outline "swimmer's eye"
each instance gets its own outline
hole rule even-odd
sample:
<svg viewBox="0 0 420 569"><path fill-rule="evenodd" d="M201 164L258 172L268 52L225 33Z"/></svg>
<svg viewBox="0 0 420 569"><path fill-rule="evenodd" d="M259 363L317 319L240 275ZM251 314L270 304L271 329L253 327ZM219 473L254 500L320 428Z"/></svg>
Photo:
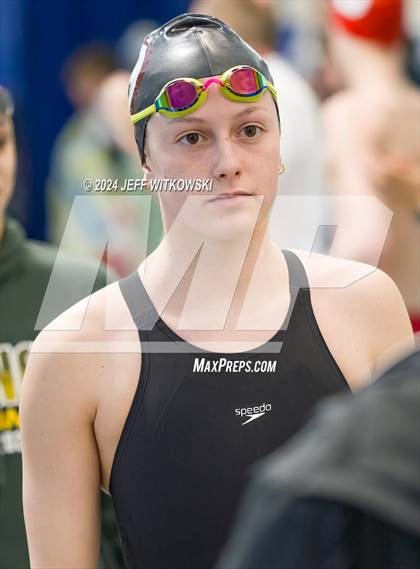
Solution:
<svg viewBox="0 0 420 569"><path fill-rule="evenodd" d="M183 144L192 146L197 144L200 140L200 138L203 138L202 135L197 132L191 132L186 134L179 138L177 142L179 142Z"/></svg>
<svg viewBox="0 0 420 569"><path fill-rule="evenodd" d="M244 127L241 132L243 132L247 138L253 138L255 137L262 132L263 129L260 126L252 124Z"/></svg>
<svg viewBox="0 0 420 569"><path fill-rule="evenodd" d="M197 132L191 132L184 135L176 141L182 144L192 146L196 145L206 137ZM258 136L264 129L258 125L250 124L241 129L241 130L247 138L254 138Z"/></svg>

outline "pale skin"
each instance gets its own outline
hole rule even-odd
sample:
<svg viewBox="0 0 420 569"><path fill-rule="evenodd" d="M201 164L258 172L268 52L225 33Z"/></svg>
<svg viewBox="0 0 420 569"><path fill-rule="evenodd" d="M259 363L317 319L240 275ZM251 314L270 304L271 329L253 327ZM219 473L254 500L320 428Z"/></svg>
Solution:
<svg viewBox="0 0 420 569"><path fill-rule="evenodd" d="M146 168L148 179L161 177L210 178L214 180L213 193L192 203L193 216L178 223L177 214L185 199L183 194L160 194L166 236L162 243L138 270L156 307L165 306L160 316L175 330L180 320L197 322L197 311L201 330L177 329L178 334L196 346L224 352L242 351L266 343L281 324L287 311L289 298L285 261L267 234L267 211L276 193L279 167L279 130L273 101L269 94L252 104L236 103L224 99L212 84L206 103L186 120L177 122L154 114L147 127ZM84 309L82 303L76 304L54 322L55 330L44 330L37 339L28 362L21 401L22 438L24 473L24 506L32 568L97 567L99 531L99 488L108 491L113 459L138 381L142 360L137 331L117 285L113 284L92 295L80 331L59 331L64 321L77 322ZM313 307L321 331L333 355L352 388L356 389L372 379L372 373L396 357L396 350L407 351L413 347L410 325L400 294L390 279L383 273L372 268L368 276L360 279L362 264L298 252L307 269L310 283L324 283L312 292ZM181 278L180 285L167 304L163 301L180 262L184 245L201 241L205 236L204 261L192 265ZM235 259L245 248L248 253L232 299L228 291ZM225 302L230 307L223 330L214 330L214 312ZM262 194L265 198L248 250L246 234ZM73 353L62 354L53 342L90 346L88 354L75 348ZM325 283L338 274L355 283L344 288L327 288ZM246 197L228 198L232 202L208 201L224 192L249 193ZM240 321L256 323L255 330L240 331ZM106 329L105 309L113 323L112 329ZM241 342L241 350L233 348L232 340Z"/></svg>
<svg viewBox="0 0 420 569"><path fill-rule="evenodd" d="M354 195L374 195L394 213L380 258L376 257L375 247L382 220L377 210L370 209L368 205L349 207L348 202L337 208L337 223L344 225L347 229L331 250L331 254L345 258L375 264L392 278L401 292L410 313L420 314L420 250L419 245L420 227L415 215L420 209L420 167L418 158L420 151L420 90L405 79L398 49L378 47L372 42L364 42L337 32L332 37L333 52L347 81L348 88L328 100L324 108L328 163L332 190L339 196Z"/></svg>

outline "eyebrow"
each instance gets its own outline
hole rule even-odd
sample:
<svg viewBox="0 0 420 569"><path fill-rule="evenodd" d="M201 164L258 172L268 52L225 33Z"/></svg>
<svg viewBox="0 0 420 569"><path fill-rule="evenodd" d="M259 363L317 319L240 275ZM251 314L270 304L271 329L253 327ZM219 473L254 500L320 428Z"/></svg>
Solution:
<svg viewBox="0 0 420 569"><path fill-rule="evenodd" d="M207 119L203 119L198 117L191 116L191 117L188 116L172 119L170 124L184 123L188 123L195 122L203 123L207 122ZM245 109L236 115L235 118L238 118L244 115L246 115L256 111L267 111L266 107L257 107L256 106Z"/></svg>

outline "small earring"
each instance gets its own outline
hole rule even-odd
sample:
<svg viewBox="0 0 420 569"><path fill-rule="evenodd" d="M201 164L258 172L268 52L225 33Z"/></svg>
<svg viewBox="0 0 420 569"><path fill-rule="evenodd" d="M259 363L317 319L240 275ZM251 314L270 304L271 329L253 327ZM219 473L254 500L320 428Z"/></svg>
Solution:
<svg viewBox="0 0 420 569"><path fill-rule="evenodd" d="M283 161L282 160L280 167L280 171L279 169L278 175L282 175L285 171L285 165Z"/></svg>

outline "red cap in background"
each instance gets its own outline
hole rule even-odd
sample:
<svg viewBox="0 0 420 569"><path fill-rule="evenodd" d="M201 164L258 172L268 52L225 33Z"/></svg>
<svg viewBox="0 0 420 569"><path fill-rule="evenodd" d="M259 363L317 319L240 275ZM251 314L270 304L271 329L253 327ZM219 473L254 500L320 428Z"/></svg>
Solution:
<svg viewBox="0 0 420 569"><path fill-rule="evenodd" d="M403 0L330 0L331 14L331 19L334 26L339 27L351 35L386 45L390 45L395 43L402 39L402 28Z"/></svg>

